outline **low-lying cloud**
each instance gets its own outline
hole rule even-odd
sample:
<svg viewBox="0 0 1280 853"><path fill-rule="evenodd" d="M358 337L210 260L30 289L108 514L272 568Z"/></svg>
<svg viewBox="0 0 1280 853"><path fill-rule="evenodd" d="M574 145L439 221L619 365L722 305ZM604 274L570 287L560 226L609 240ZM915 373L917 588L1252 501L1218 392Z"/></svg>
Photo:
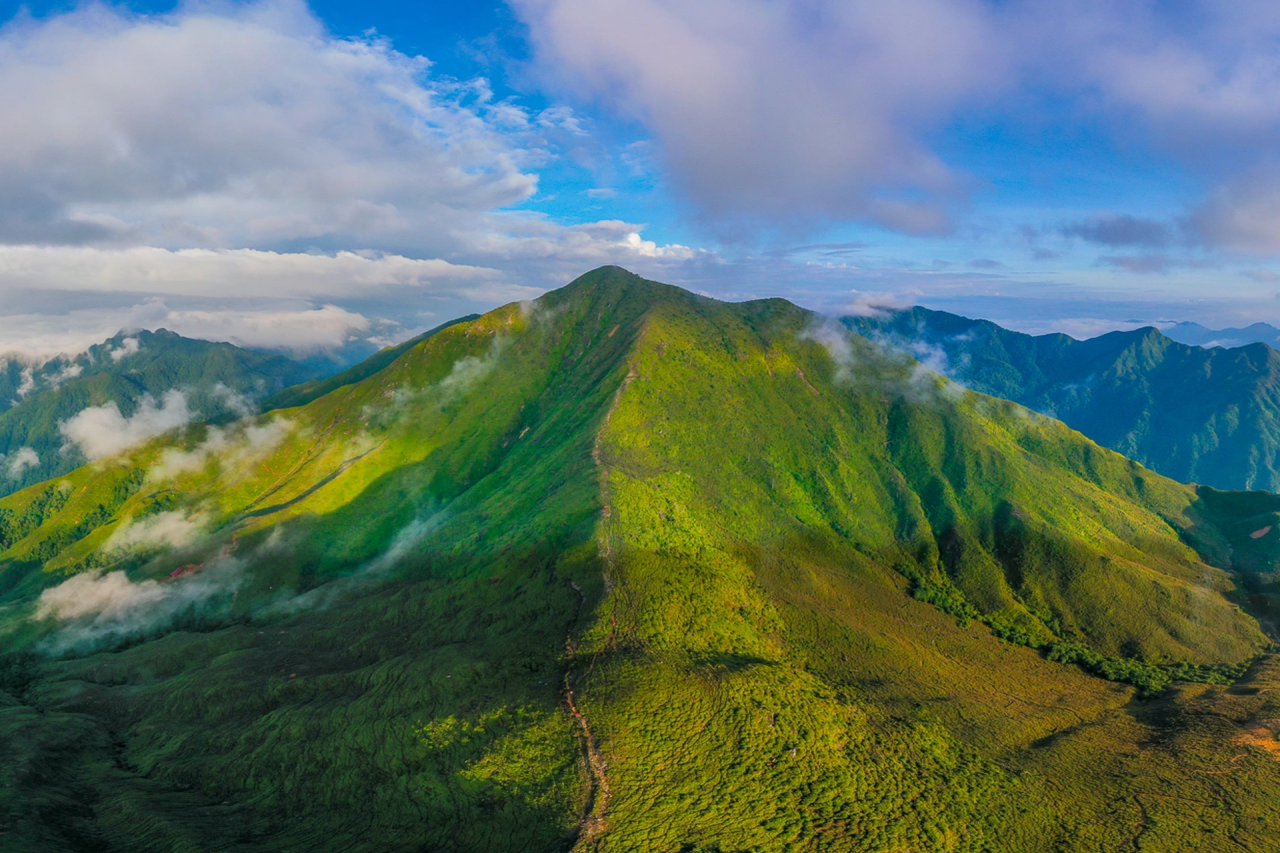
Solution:
<svg viewBox="0 0 1280 853"><path fill-rule="evenodd" d="M166 548L180 548L195 544L204 534L204 526L201 519L180 511L166 511L134 521L130 520L117 529L102 546L102 550L109 554Z"/></svg>
<svg viewBox="0 0 1280 853"><path fill-rule="evenodd" d="M140 342L138 338L134 337L127 337L122 340L119 347L110 350L110 356L113 362L118 362L140 351Z"/></svg>
<svg viewBox="0 0 1280 853"><path fill-rule="evenodd" d="M147 439L192 422L194 415L188 407L185 394L177 390L170 390L164 394L159 406L151 395L143 395L133 415L123 416L117 403L113 401L101 406L87 408L59 425L59 431L73 445L79 448L88 459L94 460L115 454L141 443Z"/></svg>
<svg viewBox="0 0 1280 853"><path fill-rule="evenodd" d="M243 421L224 427L208 427L205 438L191 450L169 448L162 452L157 462L148 472L148 479L154 483L186 473L201 470L212 461L217 461L226 469L236 469L258 460L276 448L296 426L293 422L283 418L273 417L258 423Z"/></svg>
<svg viewBox="0 0 1280 853"><path fill-rule="evenodd" d="M12 479L18 479L29 469L38 466L40 462L39 456L33 448L23 446L8 457L0 456L0 461L4 464L8 477Z"/></svg>
<svg viewBox="0 0 1280 853"><path fill-rule="evenodd" d="M955 399L965 392L965 387L950 377L951 367L944 349L926 342L915 341L904 347L883 339L873 338L874 350L860 353L855 343L855 335L835 319L823 317L814 321L802 334L802 338L816 342L827 351L835 365L833 381L839 384L871 385L901 396L917 404L925 404L943 399Z"/></svg>
<svg viewBox="0 0 1280 853"><path fill-rule="evenodd" d="M433 532L449 518L448 510L442 510L428 516L414 519L398 532L387 549L351 574L304 593L279 599L268 607L267 612L278 615L325 608L330 606L353 591L385 577L408 556Z"/></svg>
<svg viewBox="0 0 1280 853"><path fill-rule="evenodd" d="M122 571L81 573L41 593L34 615L37 620L54 620L58 628L42 643L45 650L55 654L90 651L102 646L168 629L180 617L187 615L203 618L215 618L230 611L236 593L247 581L242 561L226 556L215 560L195 573L162 582L154 580L133 581Z"/></svg>

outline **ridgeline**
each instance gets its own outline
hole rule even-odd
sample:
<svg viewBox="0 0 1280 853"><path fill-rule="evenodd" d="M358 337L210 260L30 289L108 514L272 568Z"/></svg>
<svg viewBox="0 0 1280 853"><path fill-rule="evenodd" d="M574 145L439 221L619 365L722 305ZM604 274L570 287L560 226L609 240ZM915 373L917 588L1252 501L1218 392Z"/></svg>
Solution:
<svg viewBox="0 0 1280 853"><path fill-rule="evenodd" d="M530 304L514 304L440 330L374 370L301 405L224 426L195 425L0 500L0 641L6 650L0 692L0 842L9 850L726 851L730 850L987 851L1142 849L1272 850L1280 816L1275 660L1259 620L1270 608L1278 540L1252 526L1278 509L1267 493L1219 493L1174 482L1020 405L962 389L905 358L783 300L724 304L606 266Z"/></svg>

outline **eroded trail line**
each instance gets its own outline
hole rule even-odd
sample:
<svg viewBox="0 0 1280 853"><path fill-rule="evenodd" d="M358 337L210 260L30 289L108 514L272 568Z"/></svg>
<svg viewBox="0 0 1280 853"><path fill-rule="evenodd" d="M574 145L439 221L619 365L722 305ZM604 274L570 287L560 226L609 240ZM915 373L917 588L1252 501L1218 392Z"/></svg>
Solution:
<svg viewBox="0 0 1280 853"><path fill-rule="evenodd" d="M589 789L587 799L576 835L573 851L583 851L590 848L607 827L605 816L610 793L603 756L586 717L578 708L572 681L573 675L571 671L565 674L565 700L568 708L581 729L584 745L584 755L589 776ZM587 603L585 591L574 581L570 581L570 586L580 595L579 618ZM571 633L566 645L571 658L575 651Z"/></svg>
<svg viewBox="0 0 1280 853"><path fill-rule="evenodd" d="M573 671L565 674L565 698L566 704L580 728L583 737L585 756L590 782L588 796L572 850L577 853L593 848L597 839L607 830L606 812L611 793L607 776L605 759L588 721L577 705L573 681ZM601 509L600 554L604 563L604 594L607 598L614 590L613 555L609 536L606 527L611 517L608 475L601 460L601 439L624 392L638 374L636 366L633 362L616 392L593 442L592 458L600 472ZM570 581L570 585L580 595L579 620L587 605L586 594L576 582ZM572 632L566 644L571 660L574 653ZM588 675L594 670L598 650L587 670ZM605 643L606 648L613 642L613 631ZM617 626L616 600L612 623Z"/></svg>
<svg viewBox="0 0 1280 853"><path fill-rule="evenodd" d="M570 711L581 728L585 744L585 753L591 784L587 801L572 851L584 851L590 849L596 840L607 828L605 816L610 794L604 759L586 718L577 707L570 673L565 675L566 699Z"/></svg>

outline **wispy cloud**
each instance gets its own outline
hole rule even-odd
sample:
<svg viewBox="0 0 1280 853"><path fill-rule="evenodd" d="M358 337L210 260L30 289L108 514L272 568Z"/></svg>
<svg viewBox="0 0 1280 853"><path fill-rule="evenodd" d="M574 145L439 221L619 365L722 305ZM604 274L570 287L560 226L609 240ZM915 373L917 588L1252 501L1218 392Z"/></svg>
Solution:
<svg viewBox="0 0 1280 853"><path fill-rule="evenodd" d="M1174 231L1168 223L1124 214L1106 212L1094 215L1083 221L1067 224L1060 231L1066 236L1079 238L1094 243L1109 246L1135 246L1151 248L1160 248L1170 244Z"/></svg>
<svg viewBox="0 0 1280 853"><path fill-rule="evenodd" d="M82 573L42 592L34 613L35 620L51 622L55 630L40 644L43 649L54 654L83 653L136 637L166 630L181 616L218 619L229 612L236 593L247 581L244 563L232 557L222 557L214 560L196 573L168 581L132 580L122 571Z"/></svg>
<svg viewBox="0 0 1280 853"><path fill-rule="evenodd" d="M185 394L178 390L169 390L158 405L152 396L144 394L132 415L124 416L115 401L99 406L86 408L59 425L59 432L91 460L115 454L140 443L151 437L187 424L195 417L188 406Z"/></svg>
<svg viewBox="0 0 1280 853"><path fill-rule="evenodd" d="M161 453L157 462L148 472L148 480L155 482L166 480L182 474L201 470L212 462L217 462L226 470L234 471L260 459L280 445L297 426L294 422L284 418L271 416L257 421L244 420L225 427L208 427L204 439L191 449L168 448Z"/></svg>
<svg viewBox="0 0 1280 853"><path fill-rule="evenodd" d="M3 460L8 477L12 479L19 479L28 469L38 466L40 462L39 456L33 448L23 446L7 457L0 456L0 460Z"/></svg>

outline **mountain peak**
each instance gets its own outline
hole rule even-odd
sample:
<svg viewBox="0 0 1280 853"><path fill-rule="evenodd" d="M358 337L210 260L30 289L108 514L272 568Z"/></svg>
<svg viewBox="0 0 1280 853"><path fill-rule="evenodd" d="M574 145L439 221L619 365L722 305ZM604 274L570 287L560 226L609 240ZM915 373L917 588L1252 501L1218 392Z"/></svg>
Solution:
<svg viewBox="0 0 1280 853"><path fill-rule="evenodd" d="M1238 672L1267 639L1229 597L1230 527L1245 519L1244 538L1270 524L1254 499L1216 501L1209 519L1194 488L1170 481L1014 404L966 391L851 333L814 327L814 314L781 300L721 303L611 267L595 271L529 305L508 305L392 352L392 361L289 410L222 426L178 430L0 500L0 625L17 649L62 656L2 663L0 746L42 772L13 774L0 797L72 804L99 849L135 849L126 833L163 832L164 846L251 850L368 848L370 824L378 826L377 849L566 850L585 839L600 849L942 849L1054 849L1087 819L1094 826L1132 800L1130 763L1135 748L1160 748L1129 703L1134 691L1091 677L1074 664L1154 693L1174 678ZM1205 802L1223 781L1196 771L1231 764L1241 748L1228 735L1204 761L1177 754L1157 770ZM37 831L58 832L70 806L29 819ZM1110 850L1133 836L1130 822L1098 844ZM1088 785L1085 807L1050 792ZM1268 787L1236 808L1243 814L1270 800ZM1255 541L1264 565L1276 545L1264 532ZM1266 777L1250 763L1244 786Z"/></svg>
<svg viewBox="0 0 1280 853"><path fill-rule="evenodd" d="M649 280L620 266L614 265L605 265L592 270L578 277L563 287L550 291L539 299L554 305L575 299L607 297L610 301L620 299L635 299L652 302L676 299L697 298L693 293L675 286Z"/></svg>

